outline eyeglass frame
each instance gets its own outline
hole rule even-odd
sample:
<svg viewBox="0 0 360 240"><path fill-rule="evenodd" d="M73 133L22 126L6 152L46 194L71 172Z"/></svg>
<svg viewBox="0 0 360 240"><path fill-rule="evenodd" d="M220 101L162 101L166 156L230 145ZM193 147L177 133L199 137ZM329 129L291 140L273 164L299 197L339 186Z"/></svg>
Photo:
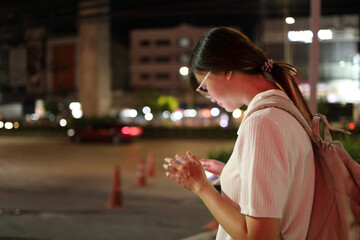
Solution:
<svg viewBox="0 0 360 240"><path fill-rule="evenodd" d="M204 78L198 87L196 88L196 92L197 92L203 96L208 99L211 99L211 95L207 92L205 92L202 88L202 87L208 78L211 73L211 71L209 71L205 76Z"/></svg>

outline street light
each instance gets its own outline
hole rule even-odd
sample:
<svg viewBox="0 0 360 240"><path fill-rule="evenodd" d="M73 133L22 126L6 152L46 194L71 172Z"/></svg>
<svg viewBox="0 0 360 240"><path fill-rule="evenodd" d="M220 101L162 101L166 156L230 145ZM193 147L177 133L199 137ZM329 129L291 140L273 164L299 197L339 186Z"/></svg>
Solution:
<svg viewBox="0 0 360 240"><path fill-rule="evenodd" d="M286 17L285 20L286 23L289 24L294 24L295 23L295 19L292 17Z"/></svg>

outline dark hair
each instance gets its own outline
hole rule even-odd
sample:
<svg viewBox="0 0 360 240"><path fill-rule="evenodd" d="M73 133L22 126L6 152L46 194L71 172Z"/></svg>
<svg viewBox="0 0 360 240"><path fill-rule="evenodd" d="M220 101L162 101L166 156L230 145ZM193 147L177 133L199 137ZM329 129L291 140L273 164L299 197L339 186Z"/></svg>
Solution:
<svg viewBox="0 0 360 240"><path fill-rule="evenodd" d="M189 78L191 87L195 90L198 86L197 80L194 74L195 71L210 71L214 72L229 71L239 71L246 74L264 74L262 67L268 59L265 53L254 45L249 38L239 31L234 28L226 27L217 27L212 29L203 35L194 49L189 64L190 71ZM309 109L306 102L301 93L295 80L299 75L298 70L292 65L280 62L274 62L270 73L272 77L276 82L284 91L294 103L308 122L311 123L312 114Z"/></svg>

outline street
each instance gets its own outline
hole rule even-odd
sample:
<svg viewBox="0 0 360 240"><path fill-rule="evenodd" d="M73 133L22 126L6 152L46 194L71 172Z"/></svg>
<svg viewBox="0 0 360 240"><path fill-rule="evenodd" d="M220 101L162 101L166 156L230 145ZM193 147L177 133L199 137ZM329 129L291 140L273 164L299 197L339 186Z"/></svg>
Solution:
<svg viewBox="0 0 360 240"><path fill-rule="evenodd" d="M233 140L172 140L167 139L157 140L139 140L130 144L115 145L104 143L93 143L75 144L70 142L67 138L57 137L53 138L37 137L2 137L0 139L0 239L135 239L183 239L202 232L202 226L211 221L212 217L200 200L192 193L166 178L162 166L164 157L170 157L179 152L184 154L188 149L201 158L206 156L207 152L211 150L232 149ZM142 187L137 186L137 168L140 160L146 160L150 153L154 153L155 161L155 177L146 177L147 185ZM117 165L120 169L121 189L123 204L121 209L110 209L106 207L109 202L113 181L114 170Z"/></svg>

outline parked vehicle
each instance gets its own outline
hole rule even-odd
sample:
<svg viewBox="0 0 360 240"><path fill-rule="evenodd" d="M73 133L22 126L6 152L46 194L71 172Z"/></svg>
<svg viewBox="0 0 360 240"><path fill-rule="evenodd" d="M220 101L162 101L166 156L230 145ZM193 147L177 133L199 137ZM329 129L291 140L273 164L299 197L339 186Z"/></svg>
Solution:
<svg viewBox="0 0 360 240"><path fill-rule="evenodd" d="M68 135L72 141L79 142L90 141L95 142L111 142L115 144L122 142L128 142L133 140L140 136L143 132L143 128L138 126L132 126L121 124L94 124L86 126L82 127L74 128L68 130Z"/></svg>

